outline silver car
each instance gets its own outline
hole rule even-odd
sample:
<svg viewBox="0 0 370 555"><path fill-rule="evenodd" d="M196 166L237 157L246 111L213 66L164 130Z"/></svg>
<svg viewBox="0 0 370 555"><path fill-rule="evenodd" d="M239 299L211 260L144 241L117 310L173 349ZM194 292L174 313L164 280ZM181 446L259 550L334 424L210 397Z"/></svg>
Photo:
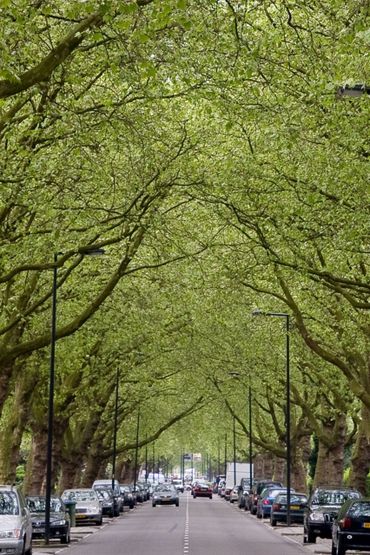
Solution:
<svg viewBox="0 0 370 555"><path fill-rule="evenodd" d="M68 502L75 502L75 516L76 524L87 523L93 522L97 525L102 525L102 508L96 491L91 488L80 488L78 489L72 489L66 490L62 493L61 497L64 503L68 505Z"/></svg>
<svg viewBox="0 0 370 555"><path fill-rule="evenodd" d="M0 553L11 553L14 555L32 555L32 523L30 513L26 506L25 500L21 492L14 486L8 485L0 486Z"/></svg>

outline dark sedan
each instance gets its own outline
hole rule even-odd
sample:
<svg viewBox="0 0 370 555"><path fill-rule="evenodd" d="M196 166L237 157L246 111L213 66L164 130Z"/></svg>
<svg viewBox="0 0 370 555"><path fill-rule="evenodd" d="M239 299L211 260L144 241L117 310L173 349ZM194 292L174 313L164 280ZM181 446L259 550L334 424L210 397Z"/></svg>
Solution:
<svg viewBox="0 0 370 555"><path fill-rule="evenodd" d="M331 539L332 535L332 524L336 517L340 508L346 500L353 498L358 499L362 496L359 491L348 488L319 487L312 492L309 498L304 514L304 543L316 543L317 536L318 537Z"/></svg>
<svg viewBox="0 0 370 555"><path fill-rule="evenodd" d="M50 527L49 538L59 538L62 544L66 544L70 543L70 517L62 500L58 497L51 497L50 504ZM26 504L31 514L32 526L32 538L45 538L45 522L46 500L45 496L26 496Z"/></svg>
<svg viewBox="0 0 370 555"><path fill-rule="evenodd" d="M307 496L303 493L291 493L290 502L290 523L303 523L304 512L307 502ZM280 492L275 498L271 507L270 522L272 526L276 526L277 522L287 522L287 494Z"/></svg>
<svg viewBox="0 0 370 555"><path fill-rule="evenodd" d="M350 499L344 503L338 513L337 518L333 521L332 538L332 555L344 555L347 550L366 551L370 550L370 499L361 498L363 499Z"/></svg>

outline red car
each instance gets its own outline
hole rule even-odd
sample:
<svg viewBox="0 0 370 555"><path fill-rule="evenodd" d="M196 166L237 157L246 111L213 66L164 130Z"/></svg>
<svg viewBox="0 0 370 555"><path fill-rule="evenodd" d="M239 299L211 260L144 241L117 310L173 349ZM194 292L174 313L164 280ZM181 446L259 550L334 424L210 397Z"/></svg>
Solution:
<svg viewBox="0 0 370 555"><path fill-rule="evenodd" d="M206 482L203 482L199 481L194 483L192 490L192 495L194 499L197 497L208 497L212 499L213 490L212 485Z"/></svg>

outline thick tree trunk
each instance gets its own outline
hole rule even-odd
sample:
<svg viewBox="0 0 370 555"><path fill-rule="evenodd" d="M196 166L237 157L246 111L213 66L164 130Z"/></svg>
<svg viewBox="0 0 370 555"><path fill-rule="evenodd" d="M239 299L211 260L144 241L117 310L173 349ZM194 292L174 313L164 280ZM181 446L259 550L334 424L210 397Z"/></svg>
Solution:
<svg viewBox="0 0 370 555"><path fill-rule="evenodd" d="M319 445L317 462L314 480L314 487L322 485L333 486L337 486L341 485L343 481L344 463L344 453L346 430L346 419L345 415L339 415L336 420L327 420L323 426L323 433L319 438Z"/></svg>
<svg viewBox="0 0 370 555"><path fill-rule="evenodd" d="M33 429L31 448L27 464L25 481L24 484L24 492L29 495L39 495L44 493L46 473L47 441L47 430L45 429Z"/></svg>
<svg viewBox="0 0 370 555"><path fill-rule="evenodd" d="M81 482L80 487L91 487L94 480L98 477L101 464L101 459L99 455L99 448L92 450L91 448L87 459L86 466L85 470L81 478Z"/></svg>
<svg viewBox="0 0 370 555"><path fill-rule="evenodd" d="M255 479L272 478L274 469L274 463L273 458L270 453L261 453L263 454L258 454L254 457L253 461L254 465L254 475Z"/></svg>
<svg viewBox="0 0 370 555"><path fill-rule="evenodd" d="M120 478L119 478L122 483L130 483L134 482L135 473L134 470L134 461L130 459L124 461L121 471Z"/></svg>
<svg viewBox="0 0 370 555"><path fill-rule="evenodd" d="M353 452L351 462L351 467L349 485L359 490L364 496L366 493L366 479L370 469L370 436L369 432L370 420L370 410L363 404L361 412L361 419L358 430L356 441Z"/></svg>
<svg viewBox="0 0 370 555"><path fill-rule="evenodd" d="M295 489L297 491L305 492L307 489L307 466L309 458L310 452L310 436L304 436L300 438L300 439L292 458L291 477L291 484Z"/></svg>

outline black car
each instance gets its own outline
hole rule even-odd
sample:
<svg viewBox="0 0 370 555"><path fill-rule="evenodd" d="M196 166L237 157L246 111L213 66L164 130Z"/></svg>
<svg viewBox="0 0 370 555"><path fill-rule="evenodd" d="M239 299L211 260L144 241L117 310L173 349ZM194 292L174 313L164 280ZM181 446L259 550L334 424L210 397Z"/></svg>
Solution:
<svg viewBox="0 0 370 555"><path fill-rule="evenodd" d="M350 499L345 502L340 509L336 518L333 523L332 532L332 555L344 555L347 550L366 551L370 550L370 498Z"/></svg>
<svg viewBox="0 0 370 555"><path fill-rule="evenodd" d="M278 522L287 522L287 492L280 492L275 498L272 505L270 515L270 524L275 527ZM303 524L304 511L307 504L307 496L303 493L292 492L290 499L290 522Z"/></svg>
<svg viewBox="0 0 370 555"><path fill-rule="evenodd" d="M50 527L49 538L59 538L62 544L66 544L70 543L70 517L61 498L52 496L50 502ZM45 522L46 500L46 496L26 496L26 504L31 514L32 526L32 538L45 538Z"/></svg>
<svg viewBox="0 0 370 555"><path fill-rule="evenodd" d="M245 506L245 510L250 510L251 514L256 515L257 511L257 502L260 495L263 490L267 487L272 487L276 486L279 487L283 487L283 483L269 479L260 479L255 482L251 491L246 499Z"/></svg>
<svg viewBox="0 0 370 555"><path fill-rule="evenodd" d="M102 507L102 514L110 517L119 516L119 507L116 501L112 490L108 488L100 487L95 487L93 488L98 495L100 503Z"/></svg>
<svg viewBox="0 0 370 555"><path fill-rule="evenodd" d="M123 506L127 506L131 509L133 509L136 504L136 497L133 493L132 488L130 485L121 484L120 487L121 496L123 499Z"/></svg>
<svg viewBox="0 0 370 555"><path fill-rule="evenodd" d="M304 543L316 543L317 537L328 538L332 538L332 524L337 515L340 508L346 500L351 498L358 499L362 496L359 491L349 488L320 487L313 490L309 498L304 514L304 535L303 539Z"/></svg>
<svg viewBox="0 0 370 555"><path fill-rule="evenodd" d="M250 483L250 479L248 478L242 478L238 489L238 507L241 509L246 507L246 501L248 497L251 492ZM254 480L252 483L252 487L255 482Z"/></svg>

